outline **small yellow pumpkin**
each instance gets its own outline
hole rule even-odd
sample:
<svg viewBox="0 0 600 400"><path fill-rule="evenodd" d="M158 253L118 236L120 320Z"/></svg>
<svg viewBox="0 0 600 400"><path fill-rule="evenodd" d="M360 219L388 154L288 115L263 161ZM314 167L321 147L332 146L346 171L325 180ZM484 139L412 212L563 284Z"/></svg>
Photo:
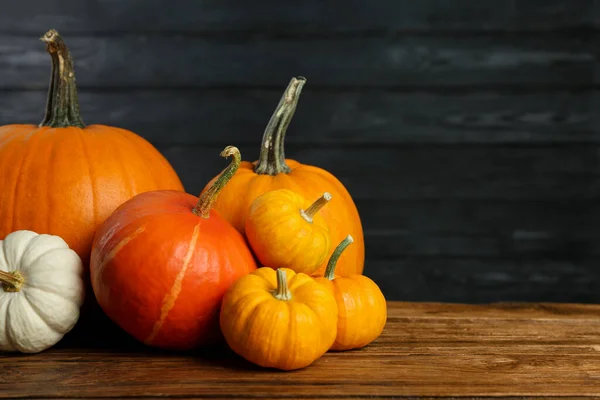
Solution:
<svg viewBox="0 0 600 400"><path fill-rule="evenodd" d="M273 268L289 268L298 273L312 274L325 262L330 250L331 241L327 221L317 212L331 200L331 195L326 192L312 204L303 196L293 191L286 189L279 189L267 192L254 200L248 212L245 224L245 232L249 243L262 266Z"/></svg>
<svg viewBox="0 0 600 400"><path fill-rule="evenodd" d="M337 308L335 299L325 286L318 284L310 276L284 268L276 270L267 267L263 267L239 279L228 289L223 299L220 316L220 324L223 335L231 349L243 358L259 366L284 370L293 370L306 367L322 356L333 345L337 332Z"/></svg>
<svg viewBox="0 0 600 400"><path fill-rule="evenodd" d="M387 319L387 306L385 297L375 282L364 275L355 274L343 277L334 275L337 262L341 254L353 241L352 235L348 235L334 250L326 268L325 277L315 277L315 281L326 286L335 297L338 308L338 319L336 340L332 346L331 350L347 350L361 348L367 345L379 337L383 330Z"/></svg>

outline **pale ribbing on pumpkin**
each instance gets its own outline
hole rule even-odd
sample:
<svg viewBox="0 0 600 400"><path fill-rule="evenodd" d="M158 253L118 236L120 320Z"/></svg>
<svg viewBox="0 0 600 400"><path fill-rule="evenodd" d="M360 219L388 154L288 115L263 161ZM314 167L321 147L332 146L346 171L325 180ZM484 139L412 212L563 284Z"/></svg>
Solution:
<svg viewBox="0 0 600 400"><path fill-rule="evenodd" d="M259 196L269 191L277 189L289 189L309 199L314 199L326 192L332 194L332 200L320 213L329 226L331 239L334 243L340 241L349 233L355 238L355 246L344 253L338 263L338 274L343 275L362 273L364 265L364 243L362 226L359 214L353 199L342 183L329 172L316 166L304 165L297 161L285 158L284 143L287 129L296 110L299 98L306 81L304 77L292 78L269 122L264 132L259 159L255 162L242 162L240 168L216 201L215 208L244 235L245 224L251 204ZM324 261L317 272L323 274L326 266ZM204 190L211 186L211 181Z"/></svg>
<svg viewBox="0 0 600 400"><path fill-rule="evenodd" d="M51 235L42 235L29 231L17 231L9 234L4 240L0 240L0 322L0 351L31 353L37 353L52 346L62 339L64 335L72 329L79 319L80 309L85 297L85 287L83 279L83 264L78 255L68 247L67 243L60 237Z"/></svg>
<svg viewBox="0 0 600 400"><path fill-rule="evenodd" d="M141 194L126 202L113 213L99 229L94 242L90 266L93 289L98 303L108 316L129 334L148 345L164 348L184 350L214 343L221 338L219 327L219 306L224 293L234 281L256 269L255 260L242 235L212 208L214 201L239 167L241 156L237 147L227 146L220 156L233 158L211 188L198 198L190 194L174 191L154 191Z"/></svg>
<svg viewBox="0 0 600 400"><path fill-rule="evenodd" d="M169 162L147 141L140 136L128 130L102 125L85 125L80 114L72 57L65 43L56 30L50 30L40 39L45 43L52 62L52 70L45 116L40 125L8 125L0 127L0 195L0 240L15 230L28 230L60 236L75 250L87 267L94 233L98 226L122 203L140 193L153 190L168 189L183 191L181 182Z"/></svg>

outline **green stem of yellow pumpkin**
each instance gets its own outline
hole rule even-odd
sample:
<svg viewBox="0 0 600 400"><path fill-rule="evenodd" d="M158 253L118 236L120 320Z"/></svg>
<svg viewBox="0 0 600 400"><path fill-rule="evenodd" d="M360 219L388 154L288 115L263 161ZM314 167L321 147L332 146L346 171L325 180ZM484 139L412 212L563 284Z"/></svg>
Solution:
<svg viewBox="0 0 600 400"><path fill-rule="evenodd" d="M286 301L291 300L292 297L288 287L286 273L284 269L279 269L276 271L277 279L277 287L273 294L276 299Z"/></svg>
<svg viewBox="0 0 600 400"><path fill-rule="evenodd" d="M259 159L255 167L254 172L261 175L276 175L282 173L289 173L291 170L285 161L284 144L285 134L295 112L302 89L307 80L303 77L292 78L268 124L264 132Z"/></svg>
<svg viewBox="0 0 600 400"><path fill-rule="evenodd" d="M50 54L52 61L52 72L46 107L46 114L39 126L54 127L86 127L80 114L77 92L75 81L74 66L70 53L65 43L57 31L52 29L39 39L46 44L46 50Z"/></svg>
<svg viewBox="0 0 600 400"><path fill-rule="evenodd" d="M0 282L5 292L19 292L24 282L24 278L18 271L12 272L6 272L0 270Z"/></svg>
<svg viewBox="0 0 600 400"><path fill-rule="evenodd" d="M314 215L332 199L331 193L326 192L310 206L305 210L300 210L301 215L307 222L312 223Z"/></svg>
<svg viewBox="0 0 600 400"><path fill-rule="evenodd" d="M334 280L335 278L334 272L335 272L336 265L340 257L343 252L353 241L353 237L349 234L336 248L333 252L328 262L325 272L324 277L330 280Z"/></svg>
<svg viewBox="0 0 600 400"><path fill-rule="evenodd" d="M239 149L234 146L227 146L219 155L225 158L231 156L232 160L228 167L226 167L213 183L211 187L204 192L200 197L196 206L193 210L194 214L206 219L210 217L210 212L214 205L219 193L236 173L241 163L241 155Z"/></svg>

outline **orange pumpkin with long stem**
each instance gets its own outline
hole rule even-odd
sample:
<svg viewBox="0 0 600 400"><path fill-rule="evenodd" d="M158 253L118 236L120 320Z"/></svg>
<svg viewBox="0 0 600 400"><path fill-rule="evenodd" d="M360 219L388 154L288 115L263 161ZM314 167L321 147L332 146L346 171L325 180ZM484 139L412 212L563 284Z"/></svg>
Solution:
<svg viewBox="0 0 600 400"><path fill-rule="evenodd" d="M340 256L353 241L352 235L348 235L334 250L326 269L325 276L314 278L317 282L327 287L334 296L338 307L338 319L336 340L332 346L331 350L348 350L364 347L379 337L383 330L387 320L387 306L385 297L375 282L366 276L356 274L348 276L335 276L336 264Z"/></svg>
<svg viewBox="0 0 600 400"><path fill-rule="evenodd" d="M307 274L315 272L326 259L330 249L330 238L328 225L319 212L331 199L331 195L327 192L312 203L297 193L286 189L280 189L268 192L260 196L252 203L245 226L245 233L251 247L261 264L266 267L277 268L283 267Z"/></svg>
<svg viewBox="0 0 600 400"><path fill-rule="evenodd" d="M267 267L263 267L235 282L224 296L220 316L220 324L224 337L232 350L247 360L260 366L288 370L293 370L306 367L322 356L331 346L336 336L337 308L335 300L330 292L322 285L316 283L310 276L282 267L276 271Z"/></svg>
<svg viewBox="0 0 600 400"><path fill-rule="evenodd" d="M233 160L209 189L199 199L192 195L175 191L156 191L140 194L119 207L98 230L94 243L90 267L93 289L99 305L109 317L128 333L148 345L170 349L190 349L218 341L221 337L219 327L219 309L223 294L234 281L256 269L255 260L242 235L213 209L213 203L239 166L240 154L237 148L229 146L220 154L224 157L232 156Z"/></svg>
<svg viewBox="0 0 600 400"><path fill-rule="evenodd" d="M305 82L305 78L293 78L283 95L264 133L259 160L253 163L243 161L239 170L221 194L215 205L216 209L243 234L245 223L251 203L259 196L274 189L289 189L309 199L316 198L326 192L332 194L332 200L320 213L329 225L331 240L335 243L340 242L349 232L355 239L355 246L343 254L338 263L337 272L340 275L359 274L363 272L364 262L364 243L362 226L358 211L350 194L341 182L329 172L316 166L304 165L297 161L285 158L284 149L284 141L287 128L295 112L299 97ZM320 274L324 273L326 261L319 268Z"/></svg>
<svg viewBox="0 0 600 400"><path fill-rule="evenodd" d="M70 53L62 38L55 30L50 30L40 39L45 43L52 60L52 73L45 116L40 125L8 125L0 127L0 218L0 240L16 230L27 230L60 236L82 259L87 267L94 234L99 225L121 204L139 193L158 189L183 191L183 187L177 175L167 160L146 140L130 131L103 125L85 125L79 111L73 63Z"/></svg>

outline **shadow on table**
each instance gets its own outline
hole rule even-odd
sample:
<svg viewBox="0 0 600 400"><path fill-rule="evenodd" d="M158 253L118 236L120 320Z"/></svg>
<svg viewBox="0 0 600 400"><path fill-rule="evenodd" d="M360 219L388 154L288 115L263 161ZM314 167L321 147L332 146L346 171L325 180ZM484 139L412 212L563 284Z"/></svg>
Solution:
<svg viewBox="0 0 600 400"><path fill-rule="evenodd" d="M58 343L51 349L58 351L104 352L111 355L135 355L141 357L161 358L182 357L188 358L192 357L196 358L205 365L220 368L249 371L270 371L248 362L233 352L224 341L206 348L202 348L191 351L177 351L154 348L143 344L124 331L104 314L99 308L94 307L86 312L75 327Z"/></svg>

